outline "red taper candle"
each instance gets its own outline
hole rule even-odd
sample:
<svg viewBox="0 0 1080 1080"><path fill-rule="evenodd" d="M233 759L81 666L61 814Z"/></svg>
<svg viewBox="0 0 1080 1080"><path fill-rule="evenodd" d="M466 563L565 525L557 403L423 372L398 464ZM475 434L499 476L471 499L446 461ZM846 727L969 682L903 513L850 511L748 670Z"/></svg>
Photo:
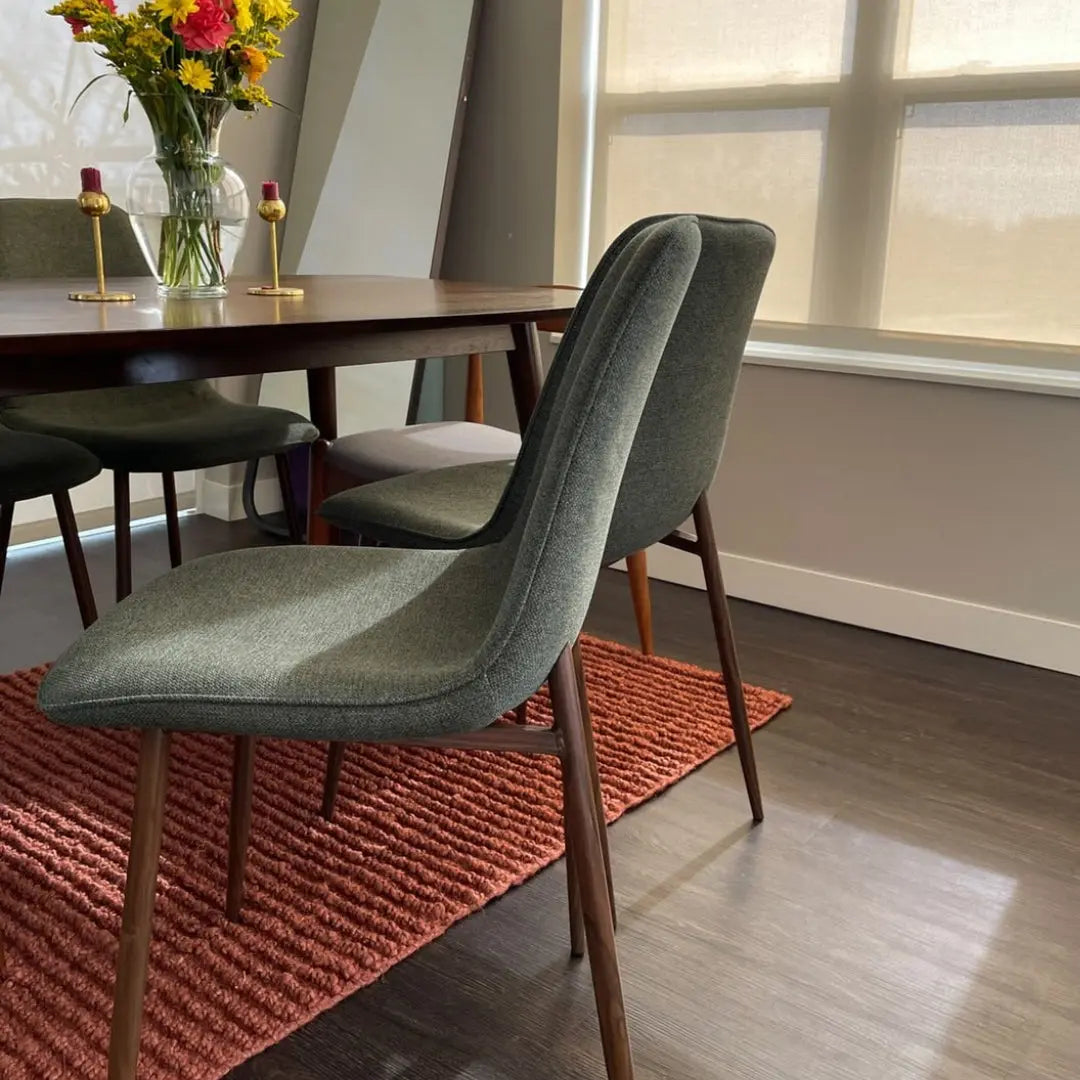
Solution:
<svg viewBox="0 0 1080 1080"><path fill-rule="evenodd" d="M267 181L262 184L262 199L268 201L276 201L280 199L280 193L279 182L275 181Z"/></svg>
<svg viewBox="0 0 1080 1080"><path fill-rule="evenodd" d="M103 193L101 171L93 167L86 167L81 170L82 192Z"/></svg>

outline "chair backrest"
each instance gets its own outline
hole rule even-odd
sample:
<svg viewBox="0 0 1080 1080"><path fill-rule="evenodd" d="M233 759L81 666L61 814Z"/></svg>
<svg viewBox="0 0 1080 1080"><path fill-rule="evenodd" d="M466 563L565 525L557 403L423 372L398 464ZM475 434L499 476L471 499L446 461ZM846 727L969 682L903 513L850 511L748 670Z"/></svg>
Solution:
<svg viewBox="0 0 1080 1080"><path fill-rule="evenodd" d="M42 278L95 278L96 266L89 222L77 207L75 200L19 198L0 199L0 279ZM107 275L117 277L148 276L149 271L126 213L117 206L102 219L103 241Z"/></svg>
<svg viewBox="0 0 1080 1080"><path fill-rule="evenodd" d="M657 379L645 408L622 483L604 558L607 564L662 540L689 517L697 500L710 487L719 464L747 339L775 248L775 235L769 227L750 221L698 216L703 251L661 362L664 377Z"/></svg>
<svg viewBox="0 0 1080 1080"><path fill-rule="evenodd" d="M775 234L767 226L751 221L697 215L702 241L701 257L662 358L660 370L641 419L613 515L604 561L606 565L661 540L689 517L697 499L710 486L720 458L745 345L775 247ZM659 215L632 223L607 249L584 290L558 350L502 500L490 522L471 542L489 543L511 530L544 445L544 434L559 407L562 380L571 366L569 358L579 338L596 319L614 271L626 252L659 223L672 220L676 215Z"/></svg>
<svg viewBox="0 0 1080 1080"><path fill-rule="evenodd" d="M505 560L505 583L493 622L485 663L492 693L500 708L511 707L542 683L561 650L579 634L602 562L616 500L637 428L672 328L693 275L701 249L700 230L694 217L666 220L638 232L611 261L590 297L590 304L562 347L557 384L545 388L545 423L529 426L535 464L520 476L518 510L511 530L487 557Z"/></svg>

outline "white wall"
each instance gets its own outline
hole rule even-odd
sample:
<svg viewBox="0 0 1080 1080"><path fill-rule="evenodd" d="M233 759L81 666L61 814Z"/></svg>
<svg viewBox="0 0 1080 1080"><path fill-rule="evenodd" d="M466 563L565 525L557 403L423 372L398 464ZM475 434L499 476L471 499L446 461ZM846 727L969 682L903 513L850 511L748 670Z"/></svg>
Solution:
<svg viewBox="0 0 1080 1080"><path fill-rule="evenodd" d="M84 85L107 68L88 45L76 43L63 20L45 15L46 2L4 3L5 30L0 44L0 197L75 197L80 167L92 164L102 167L106 189L122 207L128 171L152 149L148 127L136 102L129 123L122 122L127 87L117 78L105 79L93 86L69 115L72 102ZM300 118L280 108L248 118L239 114L230 119L223 140L223 153L253 187L266 178L279 178L289 190ZM301 110L318 0L294 0L301 17L285 34L286 59L277 63L265 81L272 98ZM83 514L111 506L111 479L103 476L73 493L75 508ZM261 229L252 228L237 263L236 273L257 273L265 263L265 237ZM19 505L16 521L22 523L51 519L51 500L38 500ZM132 500L148 499L160 495L160 484L151 477L133 477ZM180 492L190 495L195 483L193 473L178 477ZM250 396L250 387L234 382L232 392Z"/></svg>
<svg viewBox="0 0 1080 1080"><path fill-rule="evenodd" d="M1080 459L1080 403L1075 398L823 372L744 366L729 437L710 500L731 593L779 606L1080 675L1080 577L1076 556L1080 514L1075 462ZM699 567L677 553L655 548L649 558L655 574L688 584L701 585Z"/></svg>
<svg viewBox="0 0 1080 1080"><path fill-rule="evenodd" d="M314 45L315 66L310 74L292 214L293 224L283 257L286 270L303 274L369 274L427 278L431 273L466 50L474 3L470 0L323 0ZM339 431L344 434L405 422L415 364L408 363L339 369L337 383ZM265 377L260 401L301 411L307 410L306 381L301 374L290 373Z"/></svg>

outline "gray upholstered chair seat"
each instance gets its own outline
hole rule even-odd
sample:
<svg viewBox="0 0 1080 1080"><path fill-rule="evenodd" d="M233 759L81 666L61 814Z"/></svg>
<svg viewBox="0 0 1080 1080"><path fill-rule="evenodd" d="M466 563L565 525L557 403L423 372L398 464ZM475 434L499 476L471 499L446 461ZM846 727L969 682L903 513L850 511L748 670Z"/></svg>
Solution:
<svg viewBox="0 0 1080 1080"><path fill-rule="evenodd" d="M287 410L231 403L206 382L199 381L10 398L0 403L0 420L10 428L71 439L90 450L106 468L121 472L170 472L210 467L272 455L287 447L314 441L318 432L304 416Z"/></svg>
<svg viewBox="0 0 1080 1080"><path fill-rule="evenodd" d="M458 553L364 548L285 547L236 551L191 562L147 585L84 635L59 662L40 689L40 705L54 721L70 724L214 731L312 739L375 740L484 728L516 702L515 692L497 702L485 676L484 643L505 586L504 562L495 548Z"/></svg>
<svg viewBox="0 0 1080 1080"><path fill-rule="evenodd" d="M483 528L496 512L514 466L513 460L499 460L412 473L354 488L329 498L321 504L320 514L333 524L350 531L361 530L365 538L399 546L441 548L456 547Z"/></svg>
<svg viewBox="0 0 1080 1080"><path fill-rule="evenodd" d="M79 445L57 438L11 431L0 428L0 505L9 505L19 501L62 492L91 480L101 472L102 465L91 453Z"/></svg>
<svg viewBox="0 0 1080 1080"><path fill-rule="evenodd" d="M492 426L466 422L435 422L394 429L383 429L355 434L337 440L328 455L329 463L365 483L378 481L408 473L479 462L500 461L515 458L522 442L517 434Z"/></svg>

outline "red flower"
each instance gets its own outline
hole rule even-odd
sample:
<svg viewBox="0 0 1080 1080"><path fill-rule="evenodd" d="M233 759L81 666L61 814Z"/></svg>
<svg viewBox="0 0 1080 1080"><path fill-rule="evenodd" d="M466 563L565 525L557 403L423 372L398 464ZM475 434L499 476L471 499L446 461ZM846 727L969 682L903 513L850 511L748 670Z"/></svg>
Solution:
<svg viewBox="0 0 1080 1080"><path fill-rule="evenodd" d="M198 0L199 10L188 16L185 21L174 25L174 31L182 40L186 49L192 51L208 52L223 48L234 32L234 28L229 19L233 5L227 0Z"/></svg>
<svg viewBox="0 0 1080 1080"><path fill-rule="evenodd" d="M72 28L74 34L78 34L82 32L90 25L85 21L73 18L65 19ZM95 0L98 4L106 9L111 13L115 14L117 10L115 0Z"/></svg>

